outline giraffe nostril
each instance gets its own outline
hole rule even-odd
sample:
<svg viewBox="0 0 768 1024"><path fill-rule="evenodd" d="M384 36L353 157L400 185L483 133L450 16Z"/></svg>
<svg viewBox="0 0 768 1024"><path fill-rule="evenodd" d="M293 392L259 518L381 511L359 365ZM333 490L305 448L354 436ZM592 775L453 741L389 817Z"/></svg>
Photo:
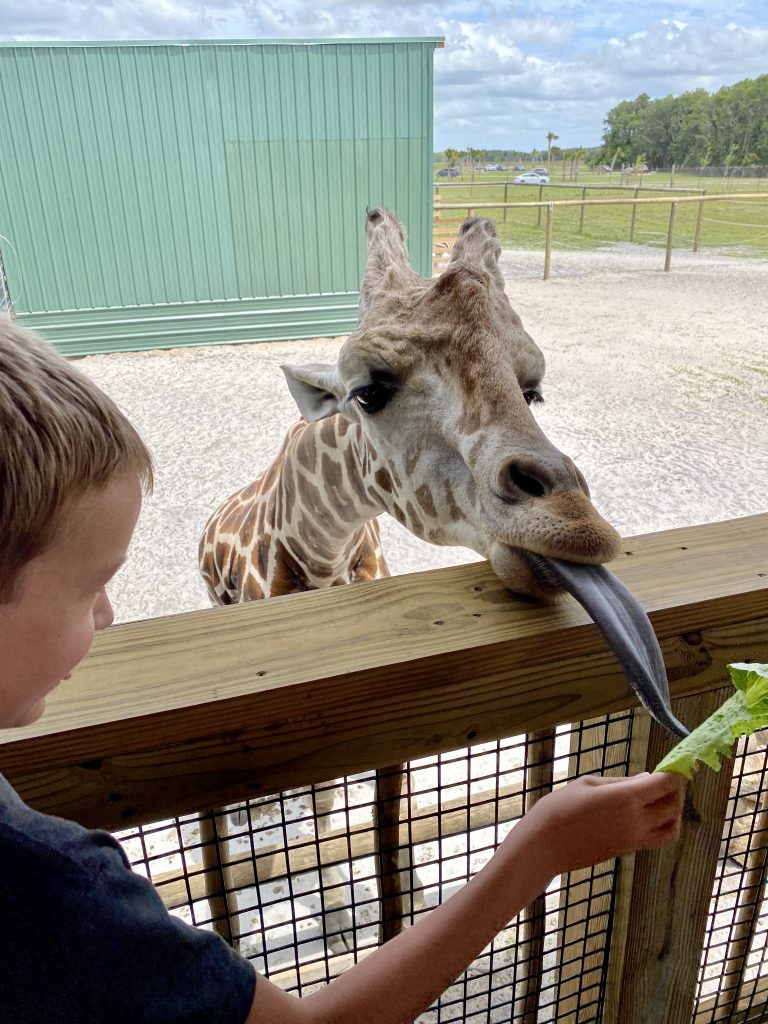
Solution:
<svg viewBox="0 0 768 1024"><path fill-rule="evenodd" d="M499 481L503 497L516 500L522 495L534 497L543 497L551 493L554 483L550 473L543 465L531 459L520 457L504 461L500 469Z"/></svg>

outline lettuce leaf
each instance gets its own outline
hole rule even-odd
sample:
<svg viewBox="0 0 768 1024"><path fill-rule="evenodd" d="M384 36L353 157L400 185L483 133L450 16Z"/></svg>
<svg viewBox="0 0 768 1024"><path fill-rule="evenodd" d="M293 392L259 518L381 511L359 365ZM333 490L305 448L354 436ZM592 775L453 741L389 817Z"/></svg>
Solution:
<svg viewBox="0 0 768 1024"><path fill-rule="evenodd" d="M730 756L734 742L742 735L749 735L768 724L768 664L735 663L727 666L736 691L725 703L671 750L657 766L656 771L675 772L691 779L699 761L715 771L720 771L721 759Z"/></svg>

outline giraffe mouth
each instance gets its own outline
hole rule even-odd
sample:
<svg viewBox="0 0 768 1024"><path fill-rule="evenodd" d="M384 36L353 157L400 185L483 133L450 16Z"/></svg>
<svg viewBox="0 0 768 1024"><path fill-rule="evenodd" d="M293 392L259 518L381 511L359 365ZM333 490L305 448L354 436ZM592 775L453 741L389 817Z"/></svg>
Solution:
<svg viewBox="0 0 768 1024"><path fill-rule="evenodd" d="M674 715L671 709L669 687L661 649L648 616L637 600L620 580L603 566L570 562L521 551L521 555L535 571L541 581L558 590L564 589L582 605L596 624L622 667L628 682L641 704L660 725L679 737L688 736L688 730Z"/></svg>

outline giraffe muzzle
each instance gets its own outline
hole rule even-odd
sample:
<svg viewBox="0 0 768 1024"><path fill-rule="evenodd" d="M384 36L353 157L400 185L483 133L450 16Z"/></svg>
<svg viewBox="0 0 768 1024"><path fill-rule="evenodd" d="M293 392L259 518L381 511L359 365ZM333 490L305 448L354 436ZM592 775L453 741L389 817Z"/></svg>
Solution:
<svg viewBox="0 0 768 1024"><path fill-rule="evenodd" d="M688 729L672 714L668 681L660 647L649 618L637 600L620 580L602 565L578 564L526 552L525 557L543 580L570 593L585 609L596 624L622 667L629 684L642 705L659 724L680 738L688 735Z"/></svg>

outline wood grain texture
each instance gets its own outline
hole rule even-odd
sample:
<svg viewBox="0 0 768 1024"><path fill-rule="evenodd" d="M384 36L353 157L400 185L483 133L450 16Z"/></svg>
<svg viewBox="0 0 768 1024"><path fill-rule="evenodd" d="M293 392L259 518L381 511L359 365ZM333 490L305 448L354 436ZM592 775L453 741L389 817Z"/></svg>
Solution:
<svg viewBox="0 0 768 1024"><path fill-rule="evenodd" d="M636 704L615 660L584 611L570 599L550 608L508 594L483 562L468 565L318 592L116 626L99 636L83 666L50 699L48 713L33 726L0 734L0 769L32 806L95 826L114 829L386 765L627 708ZM674 694L682 695L710 690L724 679L724 665L735 659L768 660L768 515L654 534L625 541L625 551L611 567L646 607L662 645Z"/></svg>

